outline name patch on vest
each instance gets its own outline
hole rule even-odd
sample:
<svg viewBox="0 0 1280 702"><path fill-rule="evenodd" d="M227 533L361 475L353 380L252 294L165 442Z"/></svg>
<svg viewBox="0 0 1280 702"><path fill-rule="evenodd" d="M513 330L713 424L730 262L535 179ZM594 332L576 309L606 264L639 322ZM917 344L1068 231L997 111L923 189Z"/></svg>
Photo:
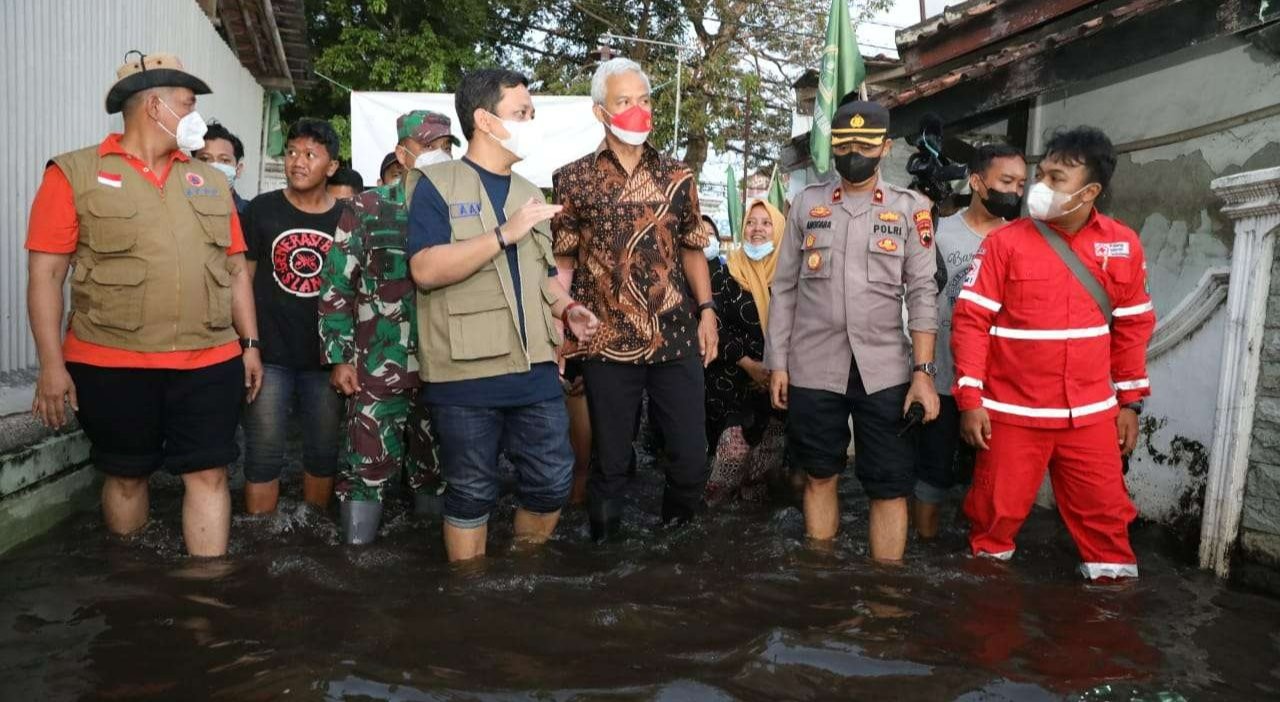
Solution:
<svg viewBox="0 0 1280 702"><path fill-rule="evenodd" d="M885 234L902 238L905 236L901 225L896 225L880 224L878 223L873 226L873 235L878 235Z"/></svg>
<svg viewBox="0 0 1280 702"><path fill-rule="evenodd" d="M806 223L806 230L823 229L828 229L832 228L832 224L831 220L811 220Z"/></svg>
<svg viewBox="0 0 1280 702"><path fill-rule="evenodd" d="M187 198L200 197L217 197L219 194L218 189L214 187L193 187L184 189L184 194Z"/></svg>
<svg viewBox="0 0 1280 702"><path fill-rule="evenodd" d="M449 214L451 219L479 217L481 213L481 204L478 202L466 202L464 203L451 203L449 206Z"/></svg>

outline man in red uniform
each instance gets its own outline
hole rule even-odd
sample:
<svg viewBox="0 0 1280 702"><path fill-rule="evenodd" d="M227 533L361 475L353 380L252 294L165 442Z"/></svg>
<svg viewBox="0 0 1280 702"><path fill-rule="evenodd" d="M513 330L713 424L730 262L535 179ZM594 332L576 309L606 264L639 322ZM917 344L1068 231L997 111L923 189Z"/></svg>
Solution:
<svg viewBox="0 0 1280 702"><path fill-rule="evenodd" d="M1027 197L1029 214L1063 239L1105 291L1114 312L1109 326L1099 305L1052 248L1033 220L1024 217L991 233L975 257L954 311L952 344L957 378L953 391L961 413L961 436L980 451L965 510L972 523L970 543L973 554L1007 560L1014 553L1014 537L1031 509L1047 466L1059 509L1082 557L1081 572L1089 579L1136 577L1138 572L1127 529L1136 513L1124 483L1120 458L1135 447L1143 396L1150 394L1144 355L1156 321L1147 288L1144 255L1139 238L1130 228L1096 211L1094 204L1108 186L1117 162L1108 137L1096 128L1082 127L1053 135Z"/></svg>

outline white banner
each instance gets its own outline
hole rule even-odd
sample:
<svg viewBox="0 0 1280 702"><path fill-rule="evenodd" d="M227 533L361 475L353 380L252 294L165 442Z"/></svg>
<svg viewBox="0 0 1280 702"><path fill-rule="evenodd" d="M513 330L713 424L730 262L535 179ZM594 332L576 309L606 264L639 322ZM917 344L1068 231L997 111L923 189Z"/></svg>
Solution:
<svg viewBox="0 0 1280 702"><path fill-rule="evenodd" d="M455 157L460 157L467 147L455 113L453 94L384 92L351 92L351 116L352 166L361 174L367 186L376 185L382 160L398 142L395 124L398 116L413 110L422 109L443 113L452 119L452 132L462 143L462 148L454 151ZM592 114L590 96L543 96L535 95L533 99L537 121L543 126L544 138L529 157L515 164L514 170L540 187L551 188L553 170L595 150L604 137L603 127Z"/></svg>

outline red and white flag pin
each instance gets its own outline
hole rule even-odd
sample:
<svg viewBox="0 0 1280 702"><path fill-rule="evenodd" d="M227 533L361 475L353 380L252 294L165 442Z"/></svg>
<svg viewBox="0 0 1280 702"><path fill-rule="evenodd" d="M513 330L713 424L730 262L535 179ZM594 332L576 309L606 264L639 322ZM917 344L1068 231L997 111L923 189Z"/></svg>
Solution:
<svg viewBox="0 0 1280 702"><path fill-rule="evenodd" d="M101 184L115 188L122 188L122 175L109 173L100 170L97 175L97 181Z"/></svg>

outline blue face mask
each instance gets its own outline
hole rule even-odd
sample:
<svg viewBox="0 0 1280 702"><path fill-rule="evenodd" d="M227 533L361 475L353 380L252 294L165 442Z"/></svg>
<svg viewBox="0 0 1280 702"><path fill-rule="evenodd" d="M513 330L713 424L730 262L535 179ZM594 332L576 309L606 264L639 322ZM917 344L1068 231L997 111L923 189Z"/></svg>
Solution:
<svg viewBox="0 0 1280 702"><path fill-rule="evenodd" d="M761 261L772 253L775 247L773 241L768 241L762 244L756 245L744 242L743 249L748 258L754 261Z"/></svg>
<svg viewBox="0 0 1280 702"><path fill-rule="evenodd" d="M704 247L704 253L708 261L715 259L719 256L720 248L720 243L718 238L713 235L709 238L708 245Z"/></svg>

